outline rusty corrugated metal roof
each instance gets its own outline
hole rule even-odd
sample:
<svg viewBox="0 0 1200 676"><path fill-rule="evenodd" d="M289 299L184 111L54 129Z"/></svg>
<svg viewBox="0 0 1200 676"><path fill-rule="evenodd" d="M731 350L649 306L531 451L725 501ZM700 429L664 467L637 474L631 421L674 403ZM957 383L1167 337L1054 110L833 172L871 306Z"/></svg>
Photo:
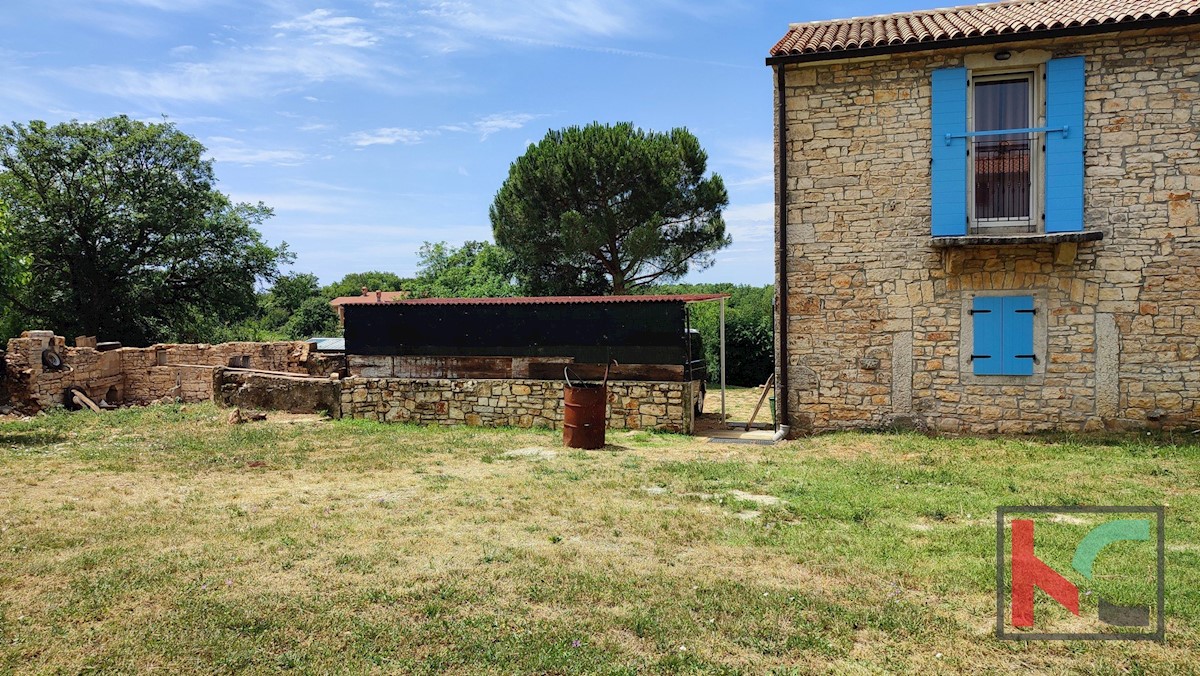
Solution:
<svg viewBox="0 0 1200 676"><path fill-rule="evenodd" d="M379 302L376 298L375 292L371 291L366 295L346 296L334 298L330 301L330 305L335 307L350 304L373 304ZM410 294L406 291L383 291L380 297L383 302L390 302L407 298Z"/></svg>
<svg viewBox="0 0 1200 676"><path fill-rule="evenodd" d="M1078 28L1109 26L1114 30L1139 28L1138 24L1150 21L1200 19L1200 0L1012 0L1001 2L875 16L792 24L785 36L769 51L772 58L802 55L827 55L831 58L851 58L856 52L868 49L875 53L929 43L929 49L964 40L1010 35L1026 37L1043 34L1051 38L1056 31Z"/></svg>
<svg viewBox="0 0 1200 676"><path fill-rule="evenodd" d="M675 295L627 295L605 296L549 296L527 297L465 298L430 298L398 300L387 303L393 305L468 305L473 306L496 305L534 305L579 304L639 303L662 302L679 302L688 303L718 300L729 295L725 294L679 294Z"/></svg>

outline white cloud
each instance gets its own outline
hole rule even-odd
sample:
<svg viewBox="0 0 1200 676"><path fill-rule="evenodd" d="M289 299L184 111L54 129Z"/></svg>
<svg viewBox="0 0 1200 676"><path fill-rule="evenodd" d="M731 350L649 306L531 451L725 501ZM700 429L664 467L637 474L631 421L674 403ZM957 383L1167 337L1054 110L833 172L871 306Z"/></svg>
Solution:
<svg viewBox="0 0 1200 676"><path fill-rule="evenodd" d="M300 164L309 158L308 154L297 150L248 148L242 141L226 137L210 137L207 144L209 154L215 161L245 164L270 164L280 166L292 166Z"/></svg>
<svg viewBox="0 0 1200 676"><path fill-rule="evenodd" d="M190 11L208 7L226 4L220 0L108 0L111 2L115 2L119 4L132 5L151 8L162 11Z"/></svg>
<svg viewBox="0 0 1200 676"><path fill-rule="evenodd" d="M480 135L480 140L485 140L490 136L500 131L521 129L529 122L542 116L526 113L502 113L485 116L476 121L471 127Z"/></svg>
<svg viewBox="0 0 1200 676"><path fill-rule="evenodd" d="M95 6L90 3L76 3L61 9L60 17L87 26L91 31L99 30L137 40L143 40L150 36L158 36L164 34L165 30L163 23L149 16L143 16L134 11L108 11Z"/></svg>
<svg viewBox="0 0 1200 676"><path fill-rule="evenodd" d="M52 71L47 74L82 89L135 100L223 103L231 99L267 97L315 83L348 80L377 84L400 71L391 64L378 62L370 49L378 40L357 17L337 15L327 10L318 10L274 25L280 32L255 44L243 45L231 40L218 42L213 58L183 60L152 69L95 65ZM187 57L194 52L185 45L174 49L175 57Z"/></svg>
<svg viewBox="0 0 1200 676"><path fill-rule="evenodd" d="M185 101L220 103L232 98L253 98L287 91L305 82L319 82L334 79L369 79L370 70L365 60L352 53L294 44L274 47L235 50L211 62L178 63L157 71L144 71L96 66L60 71L57 75L80 88L133 99Z"/></svg>
<svg viewBox="0 0 1200 676"><path fill-rule="evenodd" d="M418 63L412 49L454 50L477 46L481 40L514 40L556 48L588 49L638 56L676 58L614 48L597 42L646 33L664 13L679 11L672 0L527 0L516 4L494 0L417 0L407 3L379 2L361 7L362 17L340 9L288 10L295 5L288 0L275 0L266 6L276 16L260 23L253 19L259 12L245 13L244 22L210 33L213 42L201 49L192 39L169 50L169 63L148 67L106 64L43 70L42 76L80 89L143 103L184 102L223 104L233 100L267 98L290 92L302 92L309 85L328 82L356 82L380 91L460 91L468 80L450 76L430 61ZM107 0L104 10L74 7L71 18L137 37L161 33L164 23L153 16L127 17L136 5L164 11L195 11L229 3L225 0ZM499 118L479 121L476 131L482 138L506 129L520 128L527 120Z"/></svg>
<svg viewBox="0 0 1200 676"><path fill-rule="evenodd" d="M371 131L356 132L349 137L350 142L355 146L364 147L374 145L393 145L399 143L405 145L414 145L420 143L429 136L436 135L437 131L419 130L393 127L389 128L382 128Z"/></svg>
<svg viewBox="0 0 1200 676"><path fill-rule="evenodd" d="M4 50L0 50L0 80L3 84L3 94L6 105L11 106L15 104L19 104L34 110L44 110L55 106L56 97L46 90L44 83L40 78L31 76L28 68L20 67L12 67L11 62ZM6 116L0 123L10 122L7 111Z"/></svg>
<svg viewBox="0 0 1200 676"><path fill-rule="evenodd" d="M293 20L275 24L273 28L299 31L317 44L334 45L361 48L372 46L378 42L378 38L364 27L362 20L356 17L339 16L327 9L317 9Z"/></svg>
<svg viewBox="0 0 1200 676"><path fill-rule="evenodd" d="M476 49L481 41L504 41L557 49L572 49L639 58L667 59L739 68L751 68L756 66L710 62L683 56L620 48L610 43L615 39L653 36L681 13L697 19L712 21L715 17L737 11L728 1L694 0L526 0L520 2L504 2L497 0L422 0L407 6L417 5L415 9L393 12L382 11L396 19L391 32L408 40L415 40L438 52L452 52Z"/></svg>
<svg viewBox="0 0 1200 676"><path fill-rule="evenodd" d="M413 145L424 142L428 138L445 133L463 133L478 134L481 142L498 132L521 129L530 122L545 115L526 113L497 113L481 117L472 122L440 125L435 129L416 129L392 127L354 133L348 137L349 141L359 147L374 145L392 145L396 144Z"/></svg>
<svg viewBox="0 0 1200 676"><path fill-rule="evenodd" d="M723 210L722 214L726 223L728 231L735 243L741 244L774 240L774 223L775 205L773 201L768 202L745 204L735 204Z"/></svg>
<svg viewBox="0 0 1200 676"><path fill-rule="evenodd" d="M343 193L361 193L366 192L361 188L344 186L326 182L308 179L290 179L287 183L312 190L329 191Z"/></svg>
<svg viewBox="0 0 1200 676"><path fill-rule="evenodd" d="M505 38L522 38L548 40L559 40L583 36L594 37L611 37L630 34L639 28L642 13L639 4L625 0L524 0L518 3L483 0L450 0L444 1L425 2L416 14L440 30L441 37L449 39L465 33Z"/></svg>
<svg viewBox="0 0 1200 676"><path fill-rule="evenodd" d="M440 125L432 130L416 130L404 127L383 127L376 130L355 132L349 136L349 142L359 146L374 145L394 145L398 143L405 145L413 145L424 142L428 138L437 136L441 133L468 133L479 134L479 140L485 140L497 132L519 130L534 120L546 116L530 113L494 113L472 121L459 124Z"/></svg>
<svg viewBox="0 0 1200 676"><path fill-rule="evenodd" d="M752 186L772 184L774 180L774 141L764 141L760 139L746 139L733 144L728 144L725 153L718 158L714 158L715 169L727 179L727 184L731 186Z"/></svg>

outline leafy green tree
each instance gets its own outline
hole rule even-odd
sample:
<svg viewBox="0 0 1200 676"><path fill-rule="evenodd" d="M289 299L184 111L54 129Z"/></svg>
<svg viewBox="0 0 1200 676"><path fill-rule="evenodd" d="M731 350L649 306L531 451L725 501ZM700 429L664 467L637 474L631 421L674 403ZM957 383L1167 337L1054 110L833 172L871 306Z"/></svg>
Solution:
<svg viewBox="0 0 1200 676"><path fill-rule="evenodd" d="M320 295L318 278L312 273L290 273L278 277L270 289L265 293L260 295L258 301L262 323L268 327L280 328L288 322L306 300Z"/></svg>
<svg viewBox="0 0 1200 676"><path fill-rule="evenodd" d="M402 278L392 272L374 271L354 273L348 274L338 281L328 285L320 291L330 298L361 295L361 290L364 286L371 291L399 291L406 290L412 280Z"/></svg>
<svg viewBox="0 0 1200 676"><path fill-rule="evenodd" d="M319 283L317 277L311 273L290 273L278 277L271 288L269 293L272 305L288 315L294 313L304 301L319 294Z"/></svg>
<svg viewBox="0 0 1200 676"><path fill-rule="evenodd" d="M255 281L277 277L279 264L291 260L285 246L268 247L255 227L272 214L264 204L233 203L216 189L211 160L203 159L204 146L169 123L145 123L120 116L89 123L72 122L49 126L43 121L0 127L0 199L9 205L13 247L30 260L30 283L20 292L7 292L6 298L32 323L68 335L85 334L137 344L167 339L205 340L221 326L236 323L255 311Z"/></svg>
<svg viewBox="0 0 1200 676"><path fill-rule="evenodd" d="M690 284L660 285L645 289L647 293L675 294L720 293L730 295L726 302L726 380L729 385L751 386L763 384L774 369L773 312L774 286L720 284ZM713 383L719 382L719 320L720 308L716 302L689 305L691 327L700 332L704 345L709 381Z"/></svg>
<svg viewBox="0 0 1200 676"><path fill-rule="evenodd" d="M425 242L418 253L418 274L411 286L414 295L422 297L508 297L518 295L520 290L514 282L514 269L511 252L488 242L476 241L467 241L460 247L453 247L444 242L433 243Z"/></svg>
<svg viewBox="0 0 1200 676"><path fill-rule="evenodd" d="M282 328L283 332L288 338L301 340L319 336L335 336L341 334L337 312L329 305L329 299L319 296L313 296L303 300Z"/></svg>
<svg viewBox="0 0 1200 676"><path fill-rule="evenodd" d="M678 279L691 270L710 267L715 252L731 243L720 211L729 203L722 179L716 175L705 177L707 157L695 136L682 127L663 133L642 130L629 123L610 125L594 124L550 132L514 162L489 211L496 243L512 251L516 276L530 293L625 293L650 284Z"/></svg>
<svg viewBox="0 0 1200 676"><path fill-rule="evenodd" d="M4 203L0 201L0 348L4 347L5 341L19 333L20 317L10 300L22 292L28 282L28 258L19 254L13 245L12 230Z"/></svg>

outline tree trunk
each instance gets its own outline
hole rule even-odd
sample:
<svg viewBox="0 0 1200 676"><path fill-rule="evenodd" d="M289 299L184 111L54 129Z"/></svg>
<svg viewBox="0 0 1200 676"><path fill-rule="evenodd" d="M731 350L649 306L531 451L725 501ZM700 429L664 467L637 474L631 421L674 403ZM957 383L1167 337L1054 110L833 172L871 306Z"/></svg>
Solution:
<svg viewBox="0 0 1200 676"><path fill-rule="evenodd" d="M627 293L626 282L624 272L618 271L612 274L612 286L611 295L626 295Z"/></svg>

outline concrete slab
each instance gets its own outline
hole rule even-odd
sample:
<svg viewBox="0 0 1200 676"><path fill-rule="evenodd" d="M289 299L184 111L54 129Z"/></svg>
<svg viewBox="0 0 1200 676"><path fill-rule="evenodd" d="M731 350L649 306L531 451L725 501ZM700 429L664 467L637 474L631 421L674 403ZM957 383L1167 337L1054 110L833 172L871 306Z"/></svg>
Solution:
<svg viewBox="0 0 1200 676"><path fill-rule="evenodd" d="M711 443L734 443L773 444L774 430L769 428L765 429L757 428L746 431L744 422L739 425L732 423L721 424L719 420L714 420L707 416L697 419L693 435L698 438L706 440Z"/></svg>

